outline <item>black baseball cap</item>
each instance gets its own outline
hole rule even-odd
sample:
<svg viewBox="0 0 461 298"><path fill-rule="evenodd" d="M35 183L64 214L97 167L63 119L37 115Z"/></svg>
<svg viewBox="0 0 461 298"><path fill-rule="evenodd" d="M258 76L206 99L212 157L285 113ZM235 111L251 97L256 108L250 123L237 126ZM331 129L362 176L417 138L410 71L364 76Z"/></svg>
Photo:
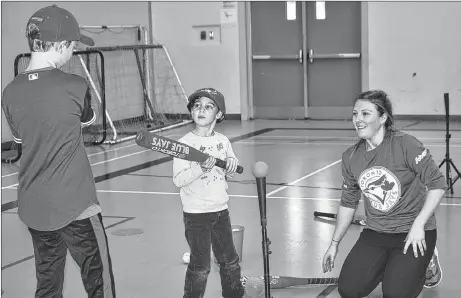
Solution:
<svg viewBox="0 0 461 298"><path fill-rule="evenodd" d="M81 34L79 25L75 17L68 11L62 8L57 7L57 5L51 5L43 8L34 13L28 22L28 25L32 23L36 25L39 30L39 34L37 38L43 41L55 42L66 41L78 41L90 46L94 46L94 40L87 36Z"/></svg>
<svg viewBox="0 0 461 298"><path fill-rule="evenodd" d="M189 96L188 101L187 107L190 113L192 107L196 100L202 97L206 97L209 98L214 101L218 108L222 113L224 115L216 122L220 122L224 119L226 112L225 99L223 94L213 88L202 88L197 90Z"/></svg>

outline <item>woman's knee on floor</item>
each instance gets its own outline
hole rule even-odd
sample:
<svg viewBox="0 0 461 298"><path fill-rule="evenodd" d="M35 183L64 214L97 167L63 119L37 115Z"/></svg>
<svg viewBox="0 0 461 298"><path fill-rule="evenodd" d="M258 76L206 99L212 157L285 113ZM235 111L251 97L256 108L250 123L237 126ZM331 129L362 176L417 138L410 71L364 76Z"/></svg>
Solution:
<svg viewBox="0 0 461 298"><path fill-rule="evenodd" d="M423 288L423 285L413 285L409 284L403 285L390 285L388 284L383 286L383 298L417 298L421 292Z"/></svg>
<svg viewBox="0 0 461 298"><path fill-rule="evenodd" d="M367 287L362 285L352 284L339 281L338 286L338 293L340 294L341 298L361 298L366 297L371 293L373 289L371 290L367 289Z"/></svg>
<svg viewBox="0 0 461 298"><path fill-rule="evenodd" d="M379 284L380 278L379 276L371 275L366 276L358 274L358 272L353 271L343 267L339 276L338 283L338 292L342 298L360 298L367 297L376 287Z"/></svg>

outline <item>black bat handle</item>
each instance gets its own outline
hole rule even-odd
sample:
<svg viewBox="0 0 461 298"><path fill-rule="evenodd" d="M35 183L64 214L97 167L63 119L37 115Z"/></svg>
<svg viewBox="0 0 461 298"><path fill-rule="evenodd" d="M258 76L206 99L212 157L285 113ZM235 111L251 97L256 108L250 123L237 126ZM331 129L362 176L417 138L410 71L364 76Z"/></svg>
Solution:
<svg viewBox="0 0 461 298"><path fill-rule="evenodd" d="M332 218L336 218L336 214L332 213L328 213L316 211L314 211L314 217L323 217Z"/></svg>
<svg viewBox="0 0 461 298"><path fill-rule="evenodd" d="M226 161L220 160L221 159L216 159L215 165L221 168L226 169L226 165L227 165ZM236 172L240 174L243 172L243 167L239 165L238 164Z"/></svg>

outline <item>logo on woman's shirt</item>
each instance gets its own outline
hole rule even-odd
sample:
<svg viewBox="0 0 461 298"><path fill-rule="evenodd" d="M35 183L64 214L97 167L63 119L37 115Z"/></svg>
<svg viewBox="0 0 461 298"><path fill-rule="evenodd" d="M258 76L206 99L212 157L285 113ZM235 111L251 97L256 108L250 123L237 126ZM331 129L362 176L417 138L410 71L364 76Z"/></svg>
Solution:
<svg viewBox="0 0 461 298"><path fill-rule="evenodd" d="M427 149L425 149L421 154L415 157L415 163L418 164L427 154Z"/></svg>
<svg viewBox="0 0 461 298"><path fill-rule="evenodd" d="M359 179L359 185L363 193L368 199L372 207L380 211L385 212L389 211L398 201L400 197L400 183L395 175L385 167L376 166L367 169L360 174Z"/></svg>

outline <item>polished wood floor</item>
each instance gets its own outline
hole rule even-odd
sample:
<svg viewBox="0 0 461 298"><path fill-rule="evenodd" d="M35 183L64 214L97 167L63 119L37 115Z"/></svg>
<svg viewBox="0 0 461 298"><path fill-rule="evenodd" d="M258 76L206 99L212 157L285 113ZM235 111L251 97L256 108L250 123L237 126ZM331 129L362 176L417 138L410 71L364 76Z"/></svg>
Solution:
<svg viewBox="0 0 461 298"><path fill-rule="evenodd" d="M237 176L229 183L231 223L244 226L242 274L248 276L258 276L263 274L260 221L256 185L251 169L256 161L265 161L269 167L267 179L267 205L268 235L271 241L270 270L272 275L282 275L298 277L336 277L347 254L359 235L361 227L351 226L340 248L335 270L328 274L322 274L321 261L334 229L334 224L314 219L314 210L335 212L339 202L341 182L340 160L342 152L356 140L351 123L342 121L259 121L226 121L218 126L217 130L227 135L232 141L234 150L245 170L243 174ZM114 269L117 296L125 298L181 297L186 267L181 261L181 256L189 250L184 237L181 206L178 190L172 182L172 160L162 155L139 147L131 141L111 146L88 147L87 151L93 170L108 236ZM17 165L2 164L2 272L3 298L22 298L33 297L36 282L30 235L18 217L15 203L17 194ZM461 217L461 180L454 184L454 195L448 194L436 212L439 232L438 247L444 274L441 286L425 291L419 297L444 298L458 297L461 279L456 272L461 260L459 252ZM446 151L444 122L430 123L411 121L399 121L398 126L421 140L431 151L437 163L442 162ZM336 287L317 286L272 290L273 298L298 297L309 298L320 297L339 298ZM78 269L72 259L68 256L64 298L86 298ZM461 169L461 125L454 122L450 149L453 162ZM218 266L213 262L205 298L221 297ZM191 129L191 125L161 133L177 139ZM378 287L369 297L383 297ZM361 206L359 213L364 214Z"/></svg>

